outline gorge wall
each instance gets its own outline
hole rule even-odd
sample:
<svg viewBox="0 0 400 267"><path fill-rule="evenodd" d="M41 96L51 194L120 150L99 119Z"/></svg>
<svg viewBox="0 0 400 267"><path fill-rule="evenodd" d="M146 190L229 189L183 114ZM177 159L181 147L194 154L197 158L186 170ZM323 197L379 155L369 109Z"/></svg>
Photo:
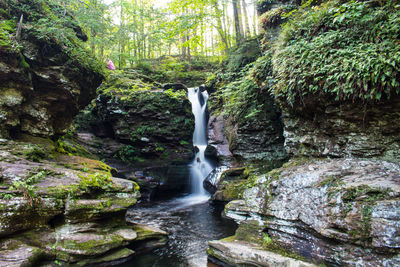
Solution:
<svg viewBox="0 0 400 267"><path fill-rule="evenodd" d="M312 266L323 264L330 266L399 266L399 197L398 188L400 184L399 159L399 124L397 119L399 110L398 57L388 55L397 55L399 51L395 44L399 41L398 29L394 26L398 20L398 9L389 3L363 2L340 3L332 1L313 3L299 7L292 18L280 16L285 10L294 9L285 3L270 6L267 0L260 20L265 29L263 54L250 67L243 69L257 86L249 87L245 78L236 88L243 93L242 99L272 99L282 122L280 142L290 160L281 167L270 171L263 169L263 165L250 164L251 156L247 156L248 161L243 164L245 168L227 170L222 176L214 199L221 201L230 201L225 208L225 214L240 224L235 236L209 243L208 255L212 261L228 263L233 266L244 264L265 266L280 264ZM385 25L383 35L389 52L381 51L374 39L374 25ZM229 88L225 87L220 92L220 103L229 104ZM240 106L236 112L237 116L246 115L246 106ZM283 20L289 21L282 30L278 29ZM246 137L242 142L251 144L252 137ZM389 76L379 69L384 67L388 69ZM368 46L370 50L362 52Z"/></svg>

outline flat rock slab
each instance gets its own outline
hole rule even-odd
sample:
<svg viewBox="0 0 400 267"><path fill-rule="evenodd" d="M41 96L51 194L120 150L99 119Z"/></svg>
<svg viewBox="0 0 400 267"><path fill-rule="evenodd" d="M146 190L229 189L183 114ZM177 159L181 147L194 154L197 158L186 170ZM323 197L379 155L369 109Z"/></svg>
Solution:
<svg viewBox="0 0 400 267"><path fill-rule="evenodd" d="M8 240L0 244L0 267L11 267L30 266L34 266L35 262L41 259L46 255L44 251L39 248L27 245L15 240Z"/></svg>
<svg viewBox="0 0 400 267"><path fill-rule="evenodd" d="M254 266L277 267L311 267L316 265L288 257L280 255L279 254L256 247L248 243L237 241L232 242L219 240L221 241L209 241L209 247L207 250L208 255L222 261L234 266Z"/></svg>

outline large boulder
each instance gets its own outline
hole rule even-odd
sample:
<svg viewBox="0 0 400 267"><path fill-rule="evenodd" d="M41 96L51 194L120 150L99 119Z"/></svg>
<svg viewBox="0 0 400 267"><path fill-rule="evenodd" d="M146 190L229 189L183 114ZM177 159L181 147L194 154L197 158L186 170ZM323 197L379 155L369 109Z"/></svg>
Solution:
<svg viewBox="0 0 400 267"><path fill-rule="evenodd" d="M2 1L0 5L2 21L15 26L10 28L1 43L0 54L0 136L7 137L15 137L22 133L40 136L56 137L64 134L70 125L75 115L96 96L96 89L102 81L101 67L79 44L85 37L80 29L67 14L62 15L51 11L50 4L43 0L24 1ZM44 12L49 12L53 15L46 13L46 16L63 19L71 23L67 25L58 25L62 22L54 20L54 26L61 29L53 34L46 30L46 24L39 21ZM24 17L21 37L15 36L16 23L22 13Z"/></svg>
<svg viewBox="0 0 400 267"><path fill-rule="evenodd" d="M52 258L69 263L76 263L81 266L97 263L112 264L109 262L121 262L130 258L138 248L166 244L166 233L152 229L147 230L147 236L143 237L142 229L126 225L125 214L128 208L135 204L140 196L139 187L135 182L111 176L112 168L102 162L91 159L59 153L54 143L47 139L35 138L36 144L0 139L0 247L5 250L4 255L10 255L15 258L18 263L22 265L28 262L36 266L41 261ZM7 263L8 256L0 260L0 266ZM134 246L127 249L128 244ZM136 247L133 243L140 243Z"/></svg>
<svg viewBox="0 0 400 267"><path fill-rule="evenodd" d="M263 235L250 233L252 243L261 238L266 239L267 247L281 247L317 262L323 261L329 264L348 265L353 266L360 262L367 266L397 266L400 262L400 249L399 236L400 184L399 180L400 166L396 164L383 161L352 159L336 159L334 160L316 160L305 163L292 161L280 168L252 180L248 183L250 187L243 192L243 198L229 203L225 209L226 215L243 224L255 221Z"/></svg>
<svg viewBox="0 0 400 267"><path fill-rule="evenodd" d="M113 74L99 89L99 96L91 112L92 119L90 131L99 136L112 138L122 145L114 153L114 157L130 163L144 163L143 165L154 165L154 160L171 158L188 160L192 154L191 144L194 122L190 103L186 96L186 91L163 90L156 85L146 83L140 80L134 74L126 72L122 74ZM150 164L145 164L147 160Z"/></svg>

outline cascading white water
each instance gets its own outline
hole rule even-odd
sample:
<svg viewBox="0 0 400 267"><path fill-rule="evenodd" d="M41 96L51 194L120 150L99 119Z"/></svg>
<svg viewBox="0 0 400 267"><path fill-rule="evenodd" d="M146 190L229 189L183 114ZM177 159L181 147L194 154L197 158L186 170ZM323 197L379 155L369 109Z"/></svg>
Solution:
<svg viewBox="0 0 400 267"><path fill-rule="evenodd" d="M210 162L206 159L204 154L207 146L207 140L206 131L207 133L206 109L208 97L208 92L206 91L201 92L200 88L188 88L188 97L192 105L192 111L194 115L195 119L195 129L193 135L193 145L196 149L196 154L194 159L190 166L191 194L197 196L210 197L203 187L203 182L207 175L211 173L213 169L213 167Z"/></svg>

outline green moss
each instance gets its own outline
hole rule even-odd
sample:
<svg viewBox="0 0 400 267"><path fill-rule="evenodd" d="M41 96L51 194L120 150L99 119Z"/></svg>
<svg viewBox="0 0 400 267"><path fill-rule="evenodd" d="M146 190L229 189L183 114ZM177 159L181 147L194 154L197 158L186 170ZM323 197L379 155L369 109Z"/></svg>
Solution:
<svg viewBox="0 0 400 267"><path fill-rule="evenodd" d="M5 9L9 17L14 17L16 21L22 14L24 17L24 36L29 36L26 38L33 38L46 41L49 44L56 45L63 50L63 54L69 61L65 64L70 64L79 70L96 75L103 76L104 68L97 59L88 53L82 42L83 36L82 31L77 24L71 15L70 11L67 12L63 7L52 1L42 0L28 0L12 1L6 0L2 5ZM10 26L15 31L15 24L6 21L7 25L0 25L0 41L7 43L7 39ZM22 60L21 65L27 65L23 61Z"/></svg>
<svg viewBox="0 0 400 267"><path fill-rule="evenodd" d="M259 225L258 221L248 221L240 223L238 228L236 231L235 236L237 240L241 240L262 245L264 242L264 235L263 231L264 227Z"/></svg>
<svg viewBox="0 0 400 267"><path fill-rule="evenodd" d="M297 7L293 5L283 5L276 8L274 8L262 14L259 20L264 29L268 28L269 27L275 27L279 25L285 21L285 15Z"/></svg>
<svg viewBox="0 0 400 267"><path fill-rule="evenodd" d="M25 156L28 160L36 162L39 162L47 157L47 153L45 151L43 147L40 147L35 145L32 149L24 153Z"/></svg>
<svg viewBox="0 0 400 267"><path fill-rule="evenodd" d="M30 65L26 62L25 58L21 52L19 52L20 61L19 62L19 66L23 68L28 69L30 68Z"/></svg>
<svg viewBox="0 0 400 267"><path fill-rule="evenodd" d="M104 189L109 189L113 187L113 182L110 175L102 173L97 173L97 172L93 174L89 174L85 176L78 174L78 177L82 179L81 180L79 186L81 189L86 190L92 188L96 188L106 190Z"/></svg>
<svg viewBox="0 0 400 267"><path fill-rule="evenodd" d="M57 143L56 151L60 153L66 154L72 156L79 156L92 158L94 156L79 144L72 138L67 138L69 137L65 136L59 139L58 139L56 145Z"/></svg>
<svg viewBox="0 0 400 267"><path fill-rule="evenodd" d="M302 256L298 253L290 250L286 248L280 243L271 239L269 240L271 241L263 243L263 249L270 251L283 256L295 259L306 262L308 262L308 260L303 256Z"/></svg>
<svg viewBox="0 0 400 267"><path fill-rule="evenodd" d="M361 186L346 188L344 192L343 193L342 198L344 202L360 201L364 203L373 203L379 200L383 199L388 198L391 191L389 188L384 189L371 187L367 185L361 185Z"/></svg>

